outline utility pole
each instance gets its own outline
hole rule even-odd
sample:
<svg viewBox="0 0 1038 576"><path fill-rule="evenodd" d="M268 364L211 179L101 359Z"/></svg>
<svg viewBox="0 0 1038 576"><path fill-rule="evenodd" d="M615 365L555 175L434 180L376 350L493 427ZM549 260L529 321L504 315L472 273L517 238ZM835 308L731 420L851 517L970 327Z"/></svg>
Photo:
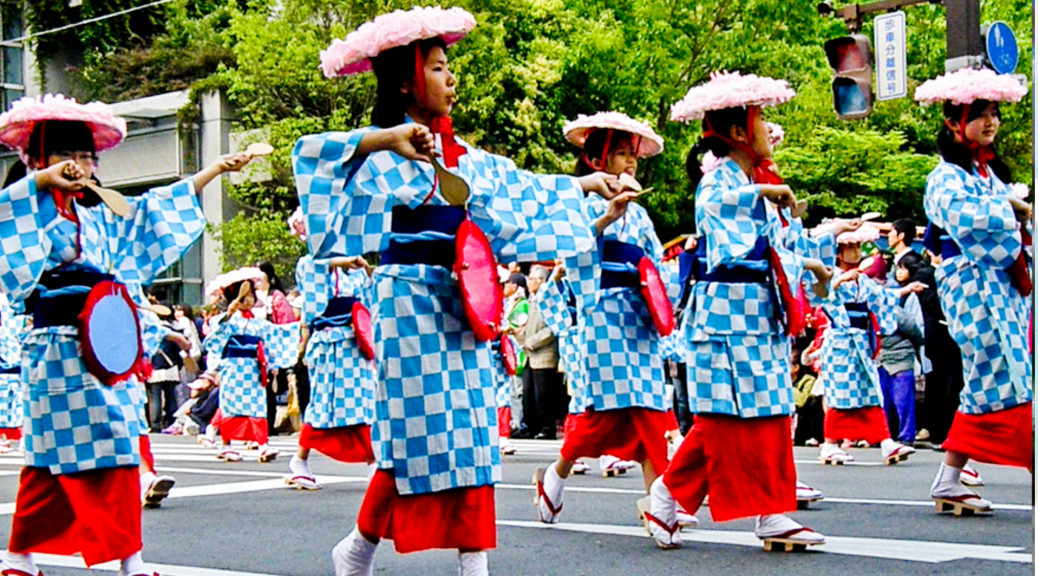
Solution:
<svg viewBox="0 0 1038 576"><path fill-rule="evenodd" d="M947 26L946 37L947 52L945 64L946 72L968 67L981 67L984 61L984 52L980 26L980 0L882 0L865 4L850 4L837 9L832 8L832 0L823 0L817 7L819 14L826 16L835 16L844 20L848 29L852 32L860 30L863 16L872 13L893 11L907 6L926 3L941 3L945 5Z"/></svg>
<svg viewBox="0 0 1038 576"><path fill-rule="evenodd" d="M980 67L984 61L984 49L981 34L980 11L980 0L943 0L946 8L947 30L947 52L945 64L946 72L968 67Z"/></svg>

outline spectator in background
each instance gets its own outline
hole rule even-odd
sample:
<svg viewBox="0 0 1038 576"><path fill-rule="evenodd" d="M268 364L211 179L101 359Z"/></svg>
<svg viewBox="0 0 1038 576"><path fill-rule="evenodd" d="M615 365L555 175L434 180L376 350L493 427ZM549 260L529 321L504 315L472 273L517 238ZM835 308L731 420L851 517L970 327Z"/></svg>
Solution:
<svg viewBox="0 0 1038 576"><path fill-rule="evenodd" d="M519 271L511 272L503 284L504 302L504 332L515 340L517 352L523 348L523 330L528 319L529 306L526 298L527 280ZM517 430L511 434L512 438L530 439L539 431L528 418L527 412L536 417L535 397L532 388L532 381L525 369L525 352L521 355L517 355L516 376L512 377L513 388L512 407L519 409L512 413L519 423ZM508 265L509 270L518 270L518 264L513 262Z"/></svg>
<svg viewBox="0 0 1038 576"><path fill-rule="evenodd" d="M174 327L188 339L191 345L184 359L184 368L181 381L185 383L192 381L206 369L202 366L201 338L196 323L192 307L187 304L174 305Z"/></svg>
<svg viewBox="0 0 1038 576"><path fill-rule="evenodd" d="M534 414L524 409L527 425L531 431L538 431L533 438L540 439L556 439L557 429L557 420L565 417L568 398L561 374L558 369L559 361L558 345L555 336L545 323L538 306L530 306L526 325L523 331L523 344L527 354L529 379L532 390L524 390L524 399L531 391L534 398L527 404ZM549 269L543 266L536 265L531 267L527 283L531 299L535 299L538 289L548 277Z"/></svg>
<svg viewBox="0 0 1038 576"><path fill-rule="evenodd" d="M893 222L891 228L887 234L887 238L889 249L893 255L893 267L896 267L902 258L906 255L912 252L911 246L916 236L916 226L911 220L902 218Z"/></svg>
<svg viewBox="0 0 1038 576"><path fill-rule="evenodd" d="M892 333L883 335L877 359L878 371L888 426L895 440L907 445L913 445L916 437L915 382L915 370L916 360L924 343L923 333L913 317L906 308L906 301L917 298L916 294L908 294L901 297L899 305L893 308L898 326ZM912 281L909 269L903 265L905 259L920 258L918 254L905 249L902 253L894 275L899 285L906 286ZM917 300L913 300L913 309L918 310Z"/></svg>
<svg viewBox="0 0 1038 576"><path fill-rule="evenodd" d="M173 311L167 304L161 303L155 310L163 325L168 331L166 337L158 351L151 359L153 369L146 384L149 409L149 425L152 433L159 433L174 422L174 413L177 409L176 388L180 382L180 371L183 366L183 358L180 352L191 350L191 342L175 327ZM160 310L166 314L159 314Z"/></svg>

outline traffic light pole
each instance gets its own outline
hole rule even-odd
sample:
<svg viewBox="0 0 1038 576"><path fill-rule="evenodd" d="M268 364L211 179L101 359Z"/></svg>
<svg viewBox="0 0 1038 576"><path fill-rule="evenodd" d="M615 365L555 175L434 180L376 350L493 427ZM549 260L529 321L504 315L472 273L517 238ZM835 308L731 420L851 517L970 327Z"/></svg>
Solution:
<svg viewBox="0 0 1038 576"><path fill-rule="evenodd" d="M947 29L946 34L947 50L946 71L953 71L965 67L982 65L984 57L983 42L980 29L980 0L912 0L881 0L862 5L852 4L833 10L827 1L819 4L819 12L823 14L832 14L844 20L848 29L853 32L860 30L863 16L870 13L889 12L908 6L926 3L944 3L946 10Z"/></svg>

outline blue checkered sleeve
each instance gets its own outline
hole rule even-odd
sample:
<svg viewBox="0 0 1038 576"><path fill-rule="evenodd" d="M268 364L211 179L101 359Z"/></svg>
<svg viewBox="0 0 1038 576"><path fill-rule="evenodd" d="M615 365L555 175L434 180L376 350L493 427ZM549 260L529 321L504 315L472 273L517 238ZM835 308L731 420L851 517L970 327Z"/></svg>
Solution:
<svg viewBox="0 0 1038 576"><path fill-rule="evenodd" d="M148 284L159 274L181 259L184 254L201 236L204 231L206 223L191 179L185 179L169 186L155 188L138 197L128 198L130 213L124 218L116 215L106 207L100 206L90 209L102 231L103 241L107 242L114 269L121 281L128 283Z"/></svg>
<svg viewBox="0 0 1038 576"><path fill-rule="evenodd" d="M304 215L310 253L320 257L359 255L367 251L377 250L381 234L388 229L389 214L380 206L386 199L370 193L372 189L348 185L368 157L357 156L356 151L363 137L375 129L366 128L347 133L333 132L304 136L298 140L292 154L292 164L298 196ZM362 215L371 212L373 221L351 218L351 215ZM372 241L376 243L376 248L365 249Z"/></svg>
<svg viewBox="0 0 1038 576"><path fill-rule="evenodd" d="M293 366L298 358L298 347L300 334L298 323L282 324L275 324L260 320L262 327L262 337L264 345L264 351L269 367L283 369Z"/></svg>
<svg viewBox="0 0 1038 576"><path fill-rule="evenodd" d="M707 272L713 272L719 265L741 259L750 253L762 232L760 226L765 220L765 208L761 199L759 186L752 184L734 161L728 159L718 167L705 175L699 186L696 196L696 211L699 230L707 243Z"/></svg>
<svg viewBox="0 0 1038 576"><path fill-rule="evenodd" d="M0 287L10 298L13 306L20 307L22 302L34 289L44 269L47 257L51 250L50 242L45 232L46 222L41 221L41 212L34 177L28 176L0 191L0 243L3 249L0 253Z"/></svg>
<svg viewBox="0 0 1038 576"><path fill-rule="evenodd" d="M467 146L467 166L475 173L474 178L477 182L469 207L471 217L489 237L496 253L504 260L541 261L572 255L590 249L594 239L592 229L583 215L582 206L583 192L577 179L570 176L537 174L520 169L509 159ZM485 189L477 184L484 179L492 185Z"/></svg>
<svg viewBox="0 0 1038 576"><path fill-rule="evenodd" d="M305 255L297 261L296 274L296 281L301 290L303 299L302 306L302 319L305 324L309 325L324 312L328 305L329 293L328 282L330 267L326 259L315 260L311 255Z"/></svg>
<svg viewBox="0 0 1038 576"><path fill-rule="evenodd" d="M543 284L533 298L533 302L539 309L546 326L557 336L568 328L572 326L572 318L568 310L566 294L566 290L561 279L553 277Z"/></svg>
<svg viewBox="0 0 1038 576"><path fill-rule="evenodd" d="M943 161L928 175L924 203L925 210L928 218L947 232L968 258L979 263L987 263L1002 268L1009 266L1016 258L1022 248L1019 227L1012 207L1008 201L1009 190L995 175L991 176L990 191L977 176L968 174L960 167Z"/></svg>
<svg viewBox="0 0 1038 576"><path fill-rule="evenodd" d="M211 358L218 358L222 357L223 351L230 337L238 333L241 328L240 317L236 315L224 321L226 314L224 313L213 317L210 321L210 332L205 338L202 343L204 349Z"/></svg>

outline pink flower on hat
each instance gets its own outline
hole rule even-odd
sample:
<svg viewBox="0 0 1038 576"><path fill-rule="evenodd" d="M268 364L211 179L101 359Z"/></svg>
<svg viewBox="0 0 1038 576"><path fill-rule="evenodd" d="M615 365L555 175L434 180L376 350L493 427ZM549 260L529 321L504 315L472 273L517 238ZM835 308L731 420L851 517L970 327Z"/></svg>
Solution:
<svg viewBox="0 0 1038 576"><path fill-rule="evenodd" d="M77 121L84 122L92 132L97 152L115 148L125 137L128 130L124 119L115 115L108 104L100 102L81 104L74 99L60 94L45 94L38 98L24 97L14 102L9 110L0 115L0 142L10 148L18 150L24 161L31 133L38 122L58 120Z"/></svg>
<svg viewBox="0 0 1038 576"><path fill-rule="evenodd" d="M684 98L671 107L671 121L687 122L702 119L706 112L730 108L756 106L774 106L788 101L795 96L795 91L789 87L786 81L751 74L743 75L739 72L722 72L713 72L707 83L691 88Z"/></svg>
<svg viewBox="0 0 1038 576"><path fill-rule="evenodd" d="M866 223L861 225L858 229L841 233L837 238L837 244L860 244L866 242L877 240L881 235L879 229L871 224Z"/></svg>
<svg viewBox="0 0 1038 576"><path fill-rule="evenodd" d="M927 81L917 88L914 95L916 100L926 105L941 101L949 101L956 105L968 104L977 100L1018 102L1027 94L1028 89L1009 74L999 74L989 69L981 69L963 68Z"/></svg>
<svg viewBox="0 0 1038 576"><path fill-rule="evenodd" d="M297 207L287 221L288 226L291 233L305 243L307 236L304 219L301 207Z"/></svg>
<svg viewBox="0 0 1038 576"><path fill-rule="evenodd" d="M664 145L663 138L656 133L648 123L635 120L620 112L611 111L597 113L591 116L580 114L576 120L565 122L563 131L567 139L576 146L583 148L587 138L593 131L600 129L610 129L630 133L640 137L639 149L637 153L638 157L646 157L653 156L662 152Z"/></svg>
<svg viewBox="0 0 1038 576"><path fill-rule="evenodd" d="M399 10L381 15L357 28L343 40L334 40L330 47L320 53L321 69L327 78L360 74L372 69L370 59L387 49L408 45L414 41L441 37L448 46L465 37L477 24L474 16L462 8L416 7L407 11Z"/></svg>

